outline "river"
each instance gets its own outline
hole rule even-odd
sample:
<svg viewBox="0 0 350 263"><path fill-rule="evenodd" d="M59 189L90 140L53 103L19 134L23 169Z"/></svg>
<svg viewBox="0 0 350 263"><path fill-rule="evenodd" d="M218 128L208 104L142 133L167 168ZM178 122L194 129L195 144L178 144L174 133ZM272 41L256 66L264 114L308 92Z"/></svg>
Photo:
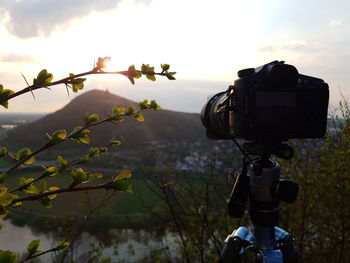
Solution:
<svg viewBox="0 0 350 263"><path fill-rule="evenodd" d="M175 244L176 236L170 232L166 232L161 234L142 230L137 230L125 229L123 230L115 230L113 231L118 240L116 240L116 246L105 248L102 253L102 257L110 257L113 261L134 262L143 258L148 254L151 249L158 249L164 247L169 248L169 254L175 254ZM0 222L2 226L0 233L0 250L4 251L9 250L18 254L19 258L23 258L23 253L25 253L28 245L32 240L40 239L40 250L43 251L54 247L57 242L49 233L43 233L37 232L27 226L16 226L9 220L1 220ZM79 243L74 257L77 262L83 262L84 255L92 248L90 244L99 242L95 237L87 233L83 233L78 243ZM41 257L43 262L50 262L51 256L49 253Z"/></svg>

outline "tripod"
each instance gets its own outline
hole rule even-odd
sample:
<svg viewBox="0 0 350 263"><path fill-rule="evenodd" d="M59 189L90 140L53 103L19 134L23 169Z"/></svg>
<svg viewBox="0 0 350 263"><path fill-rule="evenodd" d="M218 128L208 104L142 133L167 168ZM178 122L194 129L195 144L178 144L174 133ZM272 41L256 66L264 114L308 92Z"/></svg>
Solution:
<svg viewBox="0 0 350 263"><path fill-rule="evenodd" d="M237 177L232 192L228 201L228 215L235 218L241 218L245 214L246 208L246 204L249 198L249 215L253 226L249 228L242 225L226 238L224 247L221 253L219 263L237 263L241 262L258 263L298 263L298 255L294 243L294 239L292 235L277 226L279 214L279 202L284 201L291 204L296 199L298 191L298 185L291 180L280 180L280 167L277 163L270 160L270 155L275 155L281 158L290 159L293 155L293 149L286 144L278 143L273 143L265 144L254 142L246 142L243 147L244 151L250 154L260 156L256 159L252 160L246 155L243 159L242 171ZM249 255L252 255L253 259L250 259Z"/></svg>

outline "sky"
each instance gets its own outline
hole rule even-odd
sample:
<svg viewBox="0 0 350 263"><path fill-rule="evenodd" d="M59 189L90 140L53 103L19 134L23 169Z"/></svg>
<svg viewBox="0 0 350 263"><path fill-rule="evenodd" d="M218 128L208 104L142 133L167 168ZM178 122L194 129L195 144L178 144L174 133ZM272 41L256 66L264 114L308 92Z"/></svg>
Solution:
<svg viewBox="0 0 350 263"><path fill-rule="evenodd" d="M326 81L330 87L330 102L333 108L337 106L342 94L346 97L350 97L350 1L344 0L214 0L67 0L0 0L0 85L17 91L26 87L22 73L30 83L40 70L45 69L54 74L54 80L66 77L70 73L78 73L91 70L98 57L112 57L113 70L124 70L133 64L138 68L143 63L152 65L159 69L160 64L169 63L173 71L177 72L175 82L160 78L155 82L140 79L133 86L124 76L89 76L83 92L94 89L108 90L113 93L133 100L154 99L164 108L178 111L199 112L209 96L226 89L237 77L237 71L244 68L259 66L275 60L281 60L296 67L300 73L320 78ZM55 112L81 93L68 95L64 86L58 86L48 90L44 89L35 91L35 101L31 94L26 94L10 101L9 109L0 109L0 112Z"/></svg>

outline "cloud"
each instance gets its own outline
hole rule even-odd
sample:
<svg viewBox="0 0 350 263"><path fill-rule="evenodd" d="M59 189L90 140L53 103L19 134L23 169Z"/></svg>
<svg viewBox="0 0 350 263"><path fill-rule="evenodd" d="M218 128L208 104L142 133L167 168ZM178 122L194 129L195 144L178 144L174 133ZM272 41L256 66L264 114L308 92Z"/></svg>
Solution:
<svg viewBox="0 0 350 263"><path fill-rule="evenodd" d="M324 49L325 45L318 42L308 42L300 40L297 41L290 41L282 43L278 45L276 45L264 46L257 49L257 51L262 53L266 52L270 53L277 52L288 52L307 53L307 54L316 53Z"/></svg>
<svg viewBox="0 0 350 263"><path fill-rule="evenodd" d="M276 49L272 46L266 46L258 48L258 50L256 51L261 52L274 52L275 50Z"/></svg>
<svg viewBox="0 0 350 263"><path fill-rule="evenodd" d="M330 23L331 26L340 26L342 24L342 20L332 20Z"/></svg>
<svg viewBox="0 0 350 263"><path fill-rule="evenodd" d="M6 25L7 30L12 34L24 39L25 38L43 36L48 36L53 31L58 28L67 26L75 19L89 15L93 11L99 12L106 11L116 8L117 4L123 0L58 0L23 0L19 1L9 0L0 0L0 14L6 12L10 18ZM148 4L150 0L135 0L143 3Z"/></svg>
<svg viewBox="0 0 350 263"><path fill-rule="evenodd" d="M36 58L33 56L26 54L19 54L14 53L10 54L5 54L0 56L0 61L3 62L16 62L23 63L34 63L38 62L37 58Z"/></svg>

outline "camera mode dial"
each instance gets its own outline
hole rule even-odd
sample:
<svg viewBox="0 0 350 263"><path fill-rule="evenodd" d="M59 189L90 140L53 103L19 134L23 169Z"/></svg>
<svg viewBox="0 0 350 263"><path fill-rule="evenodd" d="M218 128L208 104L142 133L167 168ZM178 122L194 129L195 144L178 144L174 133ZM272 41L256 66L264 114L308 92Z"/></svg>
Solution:
<svg viewBox="0 0 350 263"><path fill-rule="evenodd" d="M243 69L238 71L238 73L237 73L239 78L244 77L251 75L255 73L255 69L253 68L246 68L248 69Z"/></svg>

